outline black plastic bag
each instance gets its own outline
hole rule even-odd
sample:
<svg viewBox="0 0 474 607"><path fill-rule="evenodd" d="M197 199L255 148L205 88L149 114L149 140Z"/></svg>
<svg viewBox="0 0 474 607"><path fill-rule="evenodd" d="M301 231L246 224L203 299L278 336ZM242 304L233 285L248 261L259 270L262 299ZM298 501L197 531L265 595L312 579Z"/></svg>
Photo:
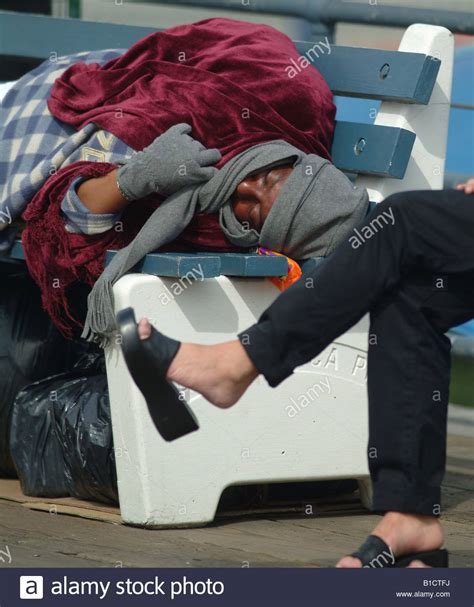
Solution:
<svg viewBox="0 0 474 607"><path fill-rule="evenodd" d="M15 397L23 387L37 380L71 369L84 349L84 345L74 341L65 339L54 326L46 313L42 308L40 292L23 264L9 263L0 259L0 477L15 477L15 471L9 450L9 437L12 407Z"/></svg>
<svg viewBox="0 0 474 607"><path fill-rule="evenodd" d="M19 393L14 403L11 428L11 453L24 493L31 496L54 497L69 496L111 503L118 503L116 475L108 392L103 353L99 352L83 357L71 372L58 375L31 384Z"/></svg>

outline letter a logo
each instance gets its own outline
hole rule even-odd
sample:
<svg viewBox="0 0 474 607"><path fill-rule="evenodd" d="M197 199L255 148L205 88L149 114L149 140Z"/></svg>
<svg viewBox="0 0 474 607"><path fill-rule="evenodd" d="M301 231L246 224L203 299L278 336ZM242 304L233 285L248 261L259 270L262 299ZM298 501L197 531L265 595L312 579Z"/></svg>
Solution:
<svg viewBox="0 0 474 607"><path fill-rule="evenodd" d="M20 599L43 599L43 576L20 576Z"/></svg>

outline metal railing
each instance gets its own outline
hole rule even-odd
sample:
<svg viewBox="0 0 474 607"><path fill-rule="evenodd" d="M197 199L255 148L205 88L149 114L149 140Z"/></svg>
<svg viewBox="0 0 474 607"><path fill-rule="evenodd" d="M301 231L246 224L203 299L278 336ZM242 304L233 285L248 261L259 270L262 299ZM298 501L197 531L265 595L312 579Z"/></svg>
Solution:
<svg viewBox="0 0 474 607"><path fill-rule="evenodd" d="M378 4L376 0L368 1L361 3L344 0L193 0L152 0L157 4L183 5L192 6L196 8L215 8L233 10L239 10L243 12L262 12L299 17L316 24L322 23L332 30L337 22L346 22L373 25L386 26L407 27L413 23L424 23L434 25L441 25L457 33L474 34L474 12L403 7Z"/></svg>

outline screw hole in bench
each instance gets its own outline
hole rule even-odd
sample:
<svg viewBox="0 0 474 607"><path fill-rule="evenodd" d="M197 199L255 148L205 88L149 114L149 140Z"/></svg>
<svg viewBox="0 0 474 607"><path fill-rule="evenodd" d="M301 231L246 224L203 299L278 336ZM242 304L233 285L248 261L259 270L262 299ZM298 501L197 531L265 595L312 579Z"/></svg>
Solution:
<svg viewBox="0 0 474 607"><path fill-rule="evenodd" d="M386 63L380 68L379 74L379 78L382 80L386 79L390 71L390 65Z"/></svg>
<svg viewBox="0 0 474 607"><path fill-rule="evenodd" d="M354 147L354 151L355 155L359 156L363 151L365 147L366 143L366 141L364 138L360 138L357 142Z"/></svg>

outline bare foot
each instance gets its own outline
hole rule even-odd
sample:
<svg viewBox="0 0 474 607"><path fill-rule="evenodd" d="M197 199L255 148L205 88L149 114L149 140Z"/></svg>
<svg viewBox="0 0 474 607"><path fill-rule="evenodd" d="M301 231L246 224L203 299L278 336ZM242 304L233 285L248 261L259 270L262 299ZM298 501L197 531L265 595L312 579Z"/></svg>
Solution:
<svg viewBox="0 0 474 607"><path fill-rule="evenodd" d="M393 553L386 556L389 563L395 558L412 553L434 550L441 548L444 540L443 530L438 517L396 512L387 512L372 533L387 543ZM359 568L363 565L359 559L349 556L345 556L337 563L336 567L343 568ZM409 567L427 567L423 562L413 560Z"/></svg>
<svg viewBox="0 0 474 607"><path fill-rule="evenodd" d="M200 393L213 404L221 408L227 408L235 404L240 398L259 373L248 356L244 348L238 340L210 346L187 343L182 343L168 370L167 379L177 383ZM147 319L142 318L138 324L138 332L141 339L147 339L151 333L151 326Z"/></svg>

